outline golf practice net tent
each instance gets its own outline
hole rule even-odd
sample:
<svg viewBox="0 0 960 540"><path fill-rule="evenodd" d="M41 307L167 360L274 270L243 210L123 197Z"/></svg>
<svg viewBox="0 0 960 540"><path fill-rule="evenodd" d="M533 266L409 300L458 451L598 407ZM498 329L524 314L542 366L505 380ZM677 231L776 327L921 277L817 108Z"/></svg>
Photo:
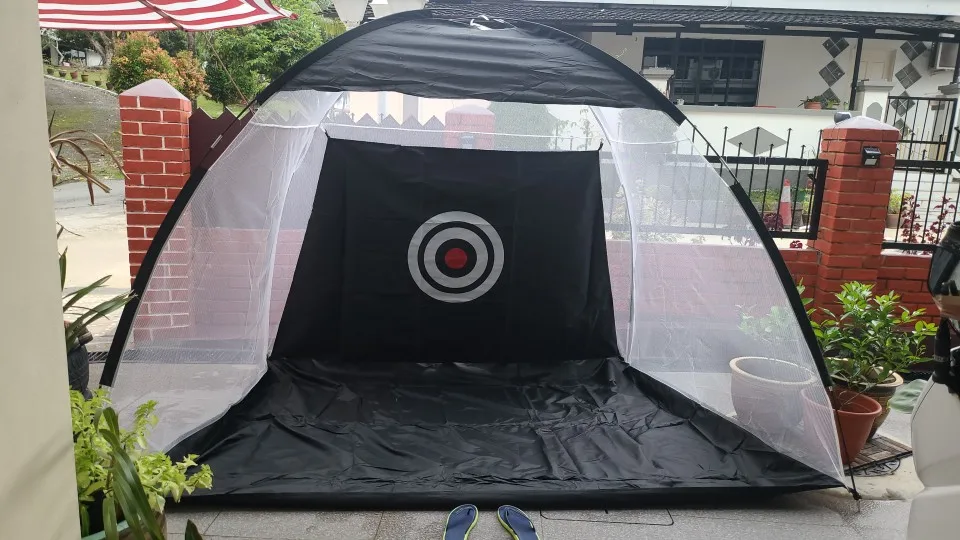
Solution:
<svg viewBox="0 0 960 540"><path fill-rule="evenodd" d="M568 34L530 22L441 17L427 10L399 14L362 25L314 51L259 95L253 117L219 157L192 175L158 232L135 281L136 299L124 312L101 380L124 417L146 400L157 400L160 420L149 443L176 456L194 452L214 470L214 487L191 498L228 503L449 507L457 503L606 506L704 498L761 496L844 485L824 367L787 268L743 189L701 155L682 113L647 81L613 58ZM750 320L764 320L760 334L747 331Z"/></svg>

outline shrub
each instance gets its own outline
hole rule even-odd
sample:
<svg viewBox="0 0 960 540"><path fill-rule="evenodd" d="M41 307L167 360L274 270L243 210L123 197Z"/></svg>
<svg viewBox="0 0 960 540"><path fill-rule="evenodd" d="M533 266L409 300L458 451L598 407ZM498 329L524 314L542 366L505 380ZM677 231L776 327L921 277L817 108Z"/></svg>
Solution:
<svg viewBox="0 0 960 540"><path fill-rule="evenodd" d="M180 51L173 60L181 85L178 89L185 96L193 102L195 102L199 96L207 94L207 85L205 82L205 73L199 61L188 51Z"/></svg>
<svg viewBox="0 0 960 540"><path fill-rule="evenodd" d="M159 45L159 41L154 37L142 32L134 32L118 45L114 59L108 74L108 83L112 85L117 92L122 92L148 80L158 78L165 80L178 89L183 85L172 58Z"/></svg>

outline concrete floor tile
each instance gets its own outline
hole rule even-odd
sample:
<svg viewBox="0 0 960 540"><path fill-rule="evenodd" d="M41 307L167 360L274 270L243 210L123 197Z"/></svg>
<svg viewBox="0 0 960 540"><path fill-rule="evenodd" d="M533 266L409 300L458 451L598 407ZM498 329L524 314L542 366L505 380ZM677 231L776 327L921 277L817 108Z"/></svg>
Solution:
<svg viewBox="0 0 960 540"><path fill-rule="evenodd" d="M910 501L886 501L864 500L861 504L859 512L853 511L845 513L844 517L848 524L859 530L876 529L905 532L907 528L911 505Z"/></svg>
<svg viewBox="0 0 960 540"><path fill-rule="evenodd" d="M177 509L175 505L168 504L165 509L168 531L171 535L180 536L186 531L187 520L192 520L201 534L205 533L207 529L220 512L216 511L189 511Z"/></svg>
<svg viewBox="0 0 960 540"><path fill-rule="evenodd" d="M907 531L870 528L857 529L862 540L907 540Z"/></svg>
<svg viewBox="0 0 960 540"><path fill-rule="evenodd" d="M673 526L645 525L618 523L603 523L582 521L550 520L544 519L541 538L545 540L649 540L693 539L702 537L690 536L678 536Z"/></svg>
<svg viewBox="0 0 960 540"><path fill-rule="evenodd" d="M314 524L309 527L305 539L314 540L374 540L382 517L382 512L367 512L319 512Z"/></svg>
<svg viewBox="0 0 960 540"><path fill-rule="evenodd" d="M579 521L610 523L642 524L651 525L670 525L674 522L669 512L665 510L651 509L653 510L612 510L606 511L602 510L590 511L557 511L545 510L541 512L542 518L548 520Z"/></svg>
<svg viewBox="0 0 960 540"><path fill-rule="evenodd" d="M236 536L246 538L296 540L371 540L375 537L381 516L381 512L303 512L281 511L222 511L207 529L209 536Z"/></svg>
<svg viewBox="0 0 960 540"><path fill-rule="evenodd" d="M689 518L757 522L826 525L844 525L845 522L839 510L828 505L821 504L815 499L796 496L784 496L765 503L739 506L729 506L670 508L670 514L676 523L681 524Z"/></svg>
<svg viewBox="0 0 960 540"><path fill-rule="evenodd" d="M761 521L733 521L726 519L712 519L688 518L682 522L678 520L674 526L665 528L672 534L661 538L682 539L739 540L746 538L753 538L767 540L804 540L808 539L825 540L862 540L856 529L843 525L818 525L810 523L771 522Z"/></svg>

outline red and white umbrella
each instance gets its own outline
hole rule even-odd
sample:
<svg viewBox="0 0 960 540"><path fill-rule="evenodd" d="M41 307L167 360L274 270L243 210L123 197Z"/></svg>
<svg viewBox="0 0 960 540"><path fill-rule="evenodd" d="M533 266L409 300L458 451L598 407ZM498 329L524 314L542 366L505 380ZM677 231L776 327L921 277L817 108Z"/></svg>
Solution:
<svg viewBox="0 0 960 540"><path fill-rule="evenodd" d="M251 25L287 18L296 18L295 14L273 6L270 0L56 0L39 2L40 28L56 29L112 31L151 31L168 30L205 31Z"/></svg>

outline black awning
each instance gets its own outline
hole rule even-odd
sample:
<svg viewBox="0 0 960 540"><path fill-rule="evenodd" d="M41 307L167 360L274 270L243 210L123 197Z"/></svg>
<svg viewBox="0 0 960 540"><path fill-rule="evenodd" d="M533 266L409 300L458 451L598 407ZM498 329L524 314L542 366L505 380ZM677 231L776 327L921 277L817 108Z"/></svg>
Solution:
<svg viewBox="0 0 960 540"><path fill-rule="evenodd" d="M792 28L836 29L868 34L876 31L905 33L907 37L914 36L934 40L940 33L955 34L954 38L944 38L943 41L957 41L960 37L960 22L946 20L942 17L929 15L883 14L864 12L838 12L733 8L681 7L617 4L557 3L531 0L474 2L469 0L429 1L426 7L443 16L461 17L471 14L481 14L491 17L528 20L556 26L608 26L611 31L617 26L638 27L664 26L666 30L696 30L709 33L709 28L700 28L704 25L740 26L767 32ZM890 34L877 33L874 38L890 38Z"/></svg>

